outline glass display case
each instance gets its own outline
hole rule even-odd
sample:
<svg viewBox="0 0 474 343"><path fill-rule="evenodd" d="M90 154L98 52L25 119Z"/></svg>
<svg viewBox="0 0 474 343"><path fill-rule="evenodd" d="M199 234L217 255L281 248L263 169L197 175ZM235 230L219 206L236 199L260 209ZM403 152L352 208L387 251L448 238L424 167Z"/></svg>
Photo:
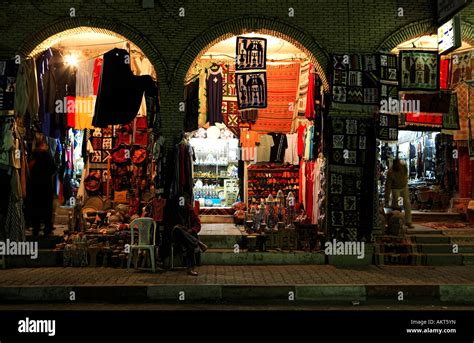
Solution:
<svg viewBox="0 0 474 343"><path fill-rule="evenodd" d="M190 144L194 147L195 159L193 172L194 192L194 198L199 201L201 207L231 207L233 203L237 201L239 188L238 171L238 139L234 138L229 138L225 139L219 138L190 138Z"/></svg>

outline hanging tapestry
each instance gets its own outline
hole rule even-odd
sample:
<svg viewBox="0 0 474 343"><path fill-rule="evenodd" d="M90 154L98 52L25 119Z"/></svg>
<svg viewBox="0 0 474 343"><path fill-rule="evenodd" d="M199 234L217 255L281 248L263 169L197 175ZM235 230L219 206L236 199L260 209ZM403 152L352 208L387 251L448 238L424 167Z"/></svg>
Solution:
<svg viewBox="0 0 474 343"><path fill-rule="evenodd" d="M299 80L299 84L298 107L298 115L303 116L305 115L307 104L307 97L309 82L310 65L310 61L305 61L301 63Z"/></svg>
<svg viewBox="0 0 474 343"><path fill-rule="evenodd" d="M336 104L353 105L374 105L379 104L379 91L377 65L377 55L365 55L347 54L345 55L332 55L333 67L333 76L332 80L333 90L333 103L334 108L342 108Z"/></svg>
<svg viewBox="0 0 474 343"><path fill-rule="evenodd" d="M449 69L450 60L448 59L443 59L441 60L440 61L440 89L448 89Z"/></svg>
<svg viewBox="0 0 474 343"><path fill-rule="evenodd" d="M368 202L368 185L364 177L365 173L363 168L343 167L330 166L329 175L328 214L328 226L330 230L332 238L342 241L352 241L362 239L364 234L363 227L366 227L369 216L366 215L366 210L371 206L365 206Z"/></svg>
<svg viewBox="0 0 474 343"><path fill-rule="evenodd" d="M439 90L439 56L437 51L420 51L412 50L408 51L402 50L400 53L400 90Z"/></svg>
<svg viewBox="0 0 474 343"><path fill-rule="evenodd" d="M224 120L224 123L229 129L232 132L237 136L241 135L240 134L240 130L239 128L240 120L239 113L237 103L237 101L223 101L222 104L222 112Z"/></svg>
<svg viewBox="0 0 474 343"><path fill-rule="evenodd" d="M235 64L230 64L232 65L225 65L223 69L223 97L232 97L236 98L237 94L236 93L236 83Z"/></svg>
<svg viewBox="0 0 474 343"><path fill-rule="evenodd" d="M458 111L460 124L460 129L456 131L453 131L454 140L459 141L467 141L469 136L468 123L468 104L469 100L468 95L468 83L459 83L454 89L456 94ZM472 108L474 108L474 98L471 100L472 104Z"/></svg>
<svg viewBox="0 0 474 343"><path fill-rule="evenodd" d="M268 92L268 107L265 109L259 109L257 121L252 125L252 129L261 132L282 132L287 133L291 131L292 120L296 114L297 110L296 101L298 96L299 82L299 64L297 63L282 65L269 65L267 68ZM241 108L239 103L239 110Z"/></svg>
<svg viewBox="0 0 474 343"><path fill-rule="evenodd" d="M399 76L398 73L398 55L380 53L378 57L379 57L379 78L381 83L387 84L398 85Z"/></svg>
<svg viewBox="0 0 474 343"><path fill-rule="evenodd" d="M267 78L265 72L258 72L254 73L237 74L236 80L238 89L237 90L237 95L238 105L239 109L263 108L267 108Z"/></svg>
<svg viewBox="0 0 474 343"><path fill-rule="evenodd" d="M474 80L474 49L465 52L452 55L451 69L450 74L450 87L452 88L458 84L462 82Z"/></svg>
<svg viewBox="0 0 474 343"><path fill-rule="evenodd" d="M15 64L15 60L11 59L12 60L0 60L0 110L14 110L14 97L16 85L16 80L19 64Z"/></svg>
<svg viewBox="0 0 474 343"><path fill-rule="evenodd" d="M421 94L415 93L403 93L401 97L404 102L402 100L403 112L424 112L443 113L447 113L449 110L451 102L451 92L447 91L442 91L438 92L428 94L426 93Z"/></svg>
<svg viewBox="0 0 474 343"><path fill-rule="evenodd" d="M395 114L400 112L398 100L398 85L392 84L388 84L380 83L380 112L384 113L388 113Z"/></svg>
<svg viewBox="0 0 474 343"><path fill-rule="evenodd" d="M331 117L329 121L329 135L331 140L329 145L330 155L329 159L330 163L335 165L356 166L362 166L366 165L370 157L370 153L368 145L373 145L372 139L373 137L373 119L360 119L337 117Z"/></svg>
<svg viewBox="0 0 474 343"><path fill-rule="evenodd" d="M236 70L239 71L247 70L266 69L266 59L267 41L265 38L255 37L241 37L237 37L236 50Z"/></svg>
<svg viewBox="0 0 474 343"><path fill-rule="evenodd" d="M377 136L378 139L386 141L398 141L398 115L380 114L378 119Z"/></svg>
<svg viewBox="0 0 474 343"><path fill-rule="evenodd" d="M451 99L449 109L450 110L445 113L443 113L442 128L448 130L459 130L460 128L457 97L455 93L454 93L452 94L451 95Z"/></svg>

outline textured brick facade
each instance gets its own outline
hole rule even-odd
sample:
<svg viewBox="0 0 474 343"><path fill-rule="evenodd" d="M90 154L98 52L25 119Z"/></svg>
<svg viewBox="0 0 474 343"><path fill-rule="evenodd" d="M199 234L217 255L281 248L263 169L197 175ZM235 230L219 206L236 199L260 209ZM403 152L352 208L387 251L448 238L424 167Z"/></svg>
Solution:
<svg viewBox="0 0 474 343"><path fill-rule="evenodd" d="M255 31L272 34L287 39L309 54L317 62L319 70L327 77L329 53L367 53L379 50L388 50L405 40L427 33L435 32L435 0L260 0L252 1L222 0L205 0L187 1L155 0L153 9L143 9L141 0L10 0L0 2L0 56L9 57L17 54L26 55L47 38L62 31L83 26L90 26L113 31L129 39L139 46L150 59L156 68L160 83L164 134L170 138L180 130L183 117L178 106L183 97L183 80L194 59L206 48L226 37L236 34ZM463 39L474 44L474 2L461 12L463 22ZM399 8L403 9L403 16L399 16ZM76 17L71 17L72 8Z"/></svg>

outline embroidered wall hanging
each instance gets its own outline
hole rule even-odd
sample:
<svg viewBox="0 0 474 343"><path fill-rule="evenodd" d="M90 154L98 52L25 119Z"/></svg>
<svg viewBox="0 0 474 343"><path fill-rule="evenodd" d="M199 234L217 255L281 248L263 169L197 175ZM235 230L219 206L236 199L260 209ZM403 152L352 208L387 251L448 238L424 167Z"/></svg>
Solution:
<svg viewBox="0 0 474 343"><path fill-rule="evenodd" d="M398 115L380 114L379 115L377 129L377 135L378 139L386 141L398 141Z"/></svg>
<svg viewBox="0 0 474 343"><path fill-rule="evenodd" d="M393 54L386 54L380 53L378 57L379 75L379 79L381 83L396 85L398 85L399 78L398 69L398 56Z"/></svg>
<svg viewBox="0 0 474 343"><path fill-rule="evenodd" d="M265 38L255 37L241 37L237 37L236 52L236 70L238 71L251 70L266 69L266 59L267 41Z"/></svg>
<svg viewBox="0 0 474 343"><path fill-rule="evenodd" d="M411 50L407 51L403 50L400 53L400 90L439 90L439 56L437 51L421 51Z"/></svg>
<svg viewBox="0 0 474 343"><path fill-rule="evenodd" d="M452 88L461 82L470 81L474 80L474 49L465 52L452 55L451 69L450 74L450 87Z"/></svg>
<svg viewBox="0 0 474 343"><path fill-rule="evenodd" d="M458 130L460 129L460 125L458 109L458 104L457 97L455 93L451 94L451 99L450 103L449 110L447 113L443 113L442 128L448 130Z"/></svg>
<svg viewBox="0 0 474 343"><path fill-rule="evenodd" d="M235 64L230 64L232 65L226 65L223 69L223 97L232 97L236 99L237 94L236 91L236 83Z"/></svg>
<svg viewBox="0 0 474 343"><path fill-rule="evenodd" d="M362 105L367 104L379 104L379 91L377 65L377 55L367 55L347 54L345 55L332 55L333 69L333 75L332 79L333 91L333 102L337 103Z"/></svg>
<svg viewBox="0 0 474 343"><path fill-rule="evenodd" d="M267 108L267 87L266 72L256 72L254 73L237 74L236 78L237 84L237 94L238 108L242 110L243 109L250 109Z"/></svg>
<svg viewBox="0 0 474 343"><path fill-rule="evenodd" d="M241 135L240 134L240 120L238 108L237 101L223 101L222 104L222 112L224 120L224 123L229 129L232 132L237 136Z"/></svg>

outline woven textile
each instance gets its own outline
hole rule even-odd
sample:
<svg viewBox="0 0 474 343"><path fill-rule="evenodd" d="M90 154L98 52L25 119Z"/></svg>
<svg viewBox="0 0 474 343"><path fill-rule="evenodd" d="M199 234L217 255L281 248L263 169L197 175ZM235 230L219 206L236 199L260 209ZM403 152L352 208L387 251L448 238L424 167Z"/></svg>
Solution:
<svg viewBox="0 0 474 343"><path fill-rule="evenodd" d="M437 51L418 51L414 50L406 51L402 50L400 53L400 64L401 68L400 73L400 90L439 90L439 56Z"/></svg>
<svg viewBox="0 0 474 343"><path fill-rule="evenodd" d="M398 56L391 54L384 54L380 53L378 57L379 65L379 78L381 83L387 84L398 85L399 74L398 71Z"/></svg>
<svg viewBox="0 0 474 343"><path fill-rule="evenodd" d="M440 89L448 89L449 71L450 60L448 59L442 59L444 60L440 60Z"/></svg>
<svg viewBox="0 0 474 343"><path fill-rule="evenodd" d="M329 120L329 135L330 139L329 148L329 160L331 164L338 165L364 166L368 161L369 149L368 145L372 145L373 133L373 119L361 119L338 117L331 117Z"/></svg>
<svg viewBox="0 0 474 343"><path fill-rule="evenodd" d="M333 103L364 105L365 104L379 104L379 89L378 82L377 59L377 55L362 55L352 54L350 55L332 55L333 71L332 83L333 87Z"/></svg>
<svg viewBox="0 0 474 343"><path fill-rule="evenodd" d="M240 110L247 109L258 109L267 107L267 77L266 72L258 72L254 73L237 74L236 78L237 86L237 94L238 106Z"/></svg>
<svg viewBox="0 0 474 343"><path fill-rule="evenodd" d="M398 141L398 115L380 114L378 119L377 134L377 138L381 140L388 141Z"/></svg>
<svg viewBox="0 0 474 343"><path fill-rule="evenodd" d="M298 115L302 115L301 116L305 115L306 108L307 104L307 98L308 86L310 67L310 61L306 61L302 63L301 64L299 80L299 84L298 107Z"/></svg>
<svg viewBox="0 0 474 343"><path fill-rule="evenodd" d="M255 37L237 37L236 48L236 70L241 71L247 70L251 70L266 69L266 59L267 41L265 38Z"/></svg>
<svg viewBox="0 0 474 343"><path fill-rule="evenodd" d="M238 137L240 134L240 118L238 108L237 101L228 101L224 100L222 103L222 112L224 120L224 124L228 127L230 131L234 133Z"/></svg>
<svg viewBox="0 0 474 343"><path fill-rule="evenodd" d="M459 83L467 81L474 81L474 49L465 52L452 55L451 69L450 74L450 84L451 88L455 86Z"/></svg>
<svg viewBox="0 0 474 343"><path fill-rule="evenodd" d="M299 64L293 63L294 64L278 65L277 66L271 65L267 66L268 98L268 107L258 111L258 117L256 123L252 125L252 129L261 132L280 132L285 133L290 132L291 128L292 120L296 112L296 101L298 96L299 86Z"/></svg>
<svg viewBox="0 0 474 343"><path fill-rule="evenodd" d="M460 130L456 131L453 131L454 140L461 141L459 140L467 141L469 133L468 128L468 107L469 103L468 90L468 83L459 83L454 89L457 97L458 111L460 123ZM470 99L472 108L474 109L474 99Z"/></svg>
<svg viewBox="0 0 474 343"><path fill-rule="evenodd" d="M449 109L447 113L443 113L443 118L442 125L443 129L448 130L459 130L460 128L460 123L459 119L458 106L457 97L455 93L451 95L451 99Z"/></svg>

